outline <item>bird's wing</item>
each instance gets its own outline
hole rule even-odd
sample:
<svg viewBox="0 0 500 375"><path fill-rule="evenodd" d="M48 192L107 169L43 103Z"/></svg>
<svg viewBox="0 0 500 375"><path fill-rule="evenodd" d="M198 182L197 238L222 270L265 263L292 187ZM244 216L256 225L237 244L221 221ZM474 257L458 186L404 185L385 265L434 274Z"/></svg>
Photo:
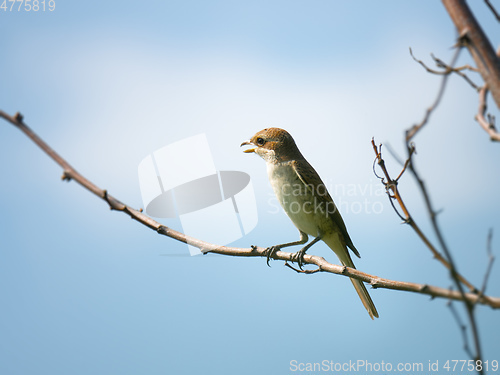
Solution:
<svg viewBox="0 0 500 375"><path fill-rule="evenodd" d="M296 160L292 162L292 166L298 177L306 186L309 191L315 196L320 203L324 202L329 209L329 216L337 226L343 236L345 243L353 252L356 256L360 258L360 254L359 253L353 244L341 215L322 180L314 169L304 158L300 160Z"/></svg>

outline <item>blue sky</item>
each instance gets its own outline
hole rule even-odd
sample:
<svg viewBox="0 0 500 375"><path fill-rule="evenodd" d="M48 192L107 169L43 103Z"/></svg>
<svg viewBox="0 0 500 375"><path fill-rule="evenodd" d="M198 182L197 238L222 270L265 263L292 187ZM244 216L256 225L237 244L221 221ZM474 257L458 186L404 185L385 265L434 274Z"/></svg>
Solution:
<svg viewBox="0 0 500 375"><path fill-rule="evenodd" d="M433 100L441 81L412 61L407 48L431 65L430 52L449 62L456 32L440 2L403 1L297 1L71 2L56 2L55 12L0 12L1 73L0 108L8 113L23 112L26 123L85 176L134 208L142 205L136 169L142 159L164 145L205 132L218 170L241 170L251 175L259 213L258 226L233 246L270 245L297 239L296 230L283 213L274 211L263 160L240 151L239 144L264 127L275 126L290 130L302 152L321 175L339 205L352 238L363 257L355 262L360 270L392 279L450 287L447 275L409 228L400 224L372 172L371 138L391 145L396 152L403 154L403 131L421 118ZM298 275L274 261L269 269L264 260L217 256L189 257L186 246L158 235L116 212L74 183L60 182L61 170L16 129L4 122L0 126L0 193L2 197L0 268L0 373L5 374L192 374L196 373L241 374L291 374L290 361L306 362L364 360L374 362L421 362L466 359L459 330L445 302L414 294L383 290L370 291L381 317L375 323L369 319L347 279L333 275ZM416 165L429 186L444 233L462 273L479 286L487 263L485 247L488 228L494 228L493 250L499 254L499 145L490 143L473 118L477 109L477 94L461 79L453 76L440 107L416 139ZM485 359L498 359L498 312L479 306L477 312ZM418 190L409 175L402 178L399 186L417 222L433 237ZM473 10L490 37L499 35L497 23L483 2L473 2ZM494 267L487 293L500 296L500 272ZM309 251L337 262L331 251L321 243ZM389 169L396 174L400 166L386 153ZM178 220L166 220L165 224L179 229ZM458 63L470 63L465 50Z"/></svg>

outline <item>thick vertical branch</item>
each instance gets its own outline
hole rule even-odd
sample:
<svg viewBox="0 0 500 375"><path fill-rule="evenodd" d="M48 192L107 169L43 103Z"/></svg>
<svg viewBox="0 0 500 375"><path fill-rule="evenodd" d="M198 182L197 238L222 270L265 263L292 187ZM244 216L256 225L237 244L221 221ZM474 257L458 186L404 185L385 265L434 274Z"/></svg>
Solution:
<svg viewBox="0 0 500 375"><path fill-rule="evenodd" d="M488 87L498 108L500 108L500 60L496 55L494 50L490 42L464 0L441 0L456 27L462 41L469 51L474 60L479 71L484 81Z"/></svg>

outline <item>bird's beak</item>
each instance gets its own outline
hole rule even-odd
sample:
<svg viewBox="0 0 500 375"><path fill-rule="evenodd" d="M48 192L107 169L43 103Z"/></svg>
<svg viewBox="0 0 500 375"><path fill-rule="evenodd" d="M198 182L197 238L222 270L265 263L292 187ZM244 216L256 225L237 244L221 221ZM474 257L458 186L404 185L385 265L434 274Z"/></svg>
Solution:
<svg viewBox="0 0 500 375"><path fill-rule="evenodd" d="M252 145L253 143L249 140L245 141L239 146L241 147L245 145ZM255 148L249 148L251 149L247 149L242 152L246 153L250 153L255 152Z"/></svg>

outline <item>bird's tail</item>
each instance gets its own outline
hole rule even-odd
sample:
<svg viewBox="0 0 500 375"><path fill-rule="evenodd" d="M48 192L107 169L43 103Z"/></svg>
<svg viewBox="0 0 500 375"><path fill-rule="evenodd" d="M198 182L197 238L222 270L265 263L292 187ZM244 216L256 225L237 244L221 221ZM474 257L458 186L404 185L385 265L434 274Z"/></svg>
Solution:
<svg viewBox="0 0 500 375"><path fill-rule="evenodd" d="M352 278L350 279L360 298L364 306L368 312L372 320L379 317L378 312L365 286L362 281ZM345 265L355 269L354 265L351 266Z"/></svg>
<svg viewBox="0 0 500 375"><path fill-rule="evenodd" d="M364 306L368 312L372 320L379 317L377 310L365 286L362 281L356 279L350 278L350 279L360 298ZM335 246L336 244L331 244L327 242L328 246L336 253L340 260L343 265L351 268L356 269L348 251L346 247L342 246L345 250L341 252L337 250L339 246Z"/></svg>

